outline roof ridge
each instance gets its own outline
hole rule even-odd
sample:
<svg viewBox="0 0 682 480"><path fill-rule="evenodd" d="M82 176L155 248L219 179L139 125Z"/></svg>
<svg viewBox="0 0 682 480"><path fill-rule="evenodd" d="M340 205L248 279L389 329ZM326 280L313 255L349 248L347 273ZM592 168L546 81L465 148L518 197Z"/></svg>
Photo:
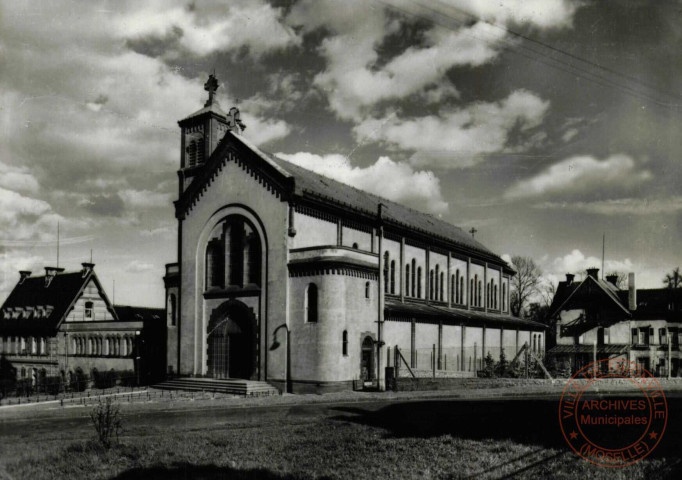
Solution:
<svg viewBox="0 0 682 480"><path fill-rule="evenodd" d="M261 152L277 161L281 161L296 168L300 169L327 180L351 189L359 193L387 203L387 207L395 206L401 209L407 210L417 215L425 217L434 223L438 223L444 226L455 228L460 232L465 233L461 227L443 219L437 217L433 214L422 211L398 202L367 191L315 171L296 164L274 154L261 150ZM418 231L462 245L489 255L493 255L499 258L499 255L493 252L476 240L472 238L472 244L467 244L450 237L446 236L418 227L397 219L392 219L397 223ZM338 203L345 205L349 205L330 196L321 194L304 188L304 190L318 197L333 200ZM371 213L375 213L354 205L353 208Z"/></svg>

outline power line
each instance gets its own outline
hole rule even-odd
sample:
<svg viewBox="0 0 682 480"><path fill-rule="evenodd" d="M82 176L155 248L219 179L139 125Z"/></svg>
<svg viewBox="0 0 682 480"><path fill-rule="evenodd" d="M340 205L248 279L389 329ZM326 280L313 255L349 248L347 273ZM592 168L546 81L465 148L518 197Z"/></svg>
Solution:
<svg viewBox="0 0 682 480"><path fill-rule="evenodd" d="M600 65L540 41L531 38L502 26L482 19L474 15L456 8L451 7L470 18L468 22L418 2L407 2L407 7L401 7L391 0L376 0L391 9L410 16L417 17L445 28L454 31L454 27L448 22L444 22L442 18L455 22L459 27L471 25L471 20L482 22L504 31L521 40L518 44L502 39L496 41L508 45L503 50L520 55L553 68L578 77L607 88L615 88L628 95L644 100L663 107L680 107L679 103L664 102L648 93L638 90L609 78L603 74L588 70L572 63L567 62L524 44L524 42L533 43L554 52L583 62L588 65L628 79L654 92L671 97L682 99L682 96L663 91L647 85L630 76ZM462 34L481 40L492 42L491 38L484 38L463 30ZM432 16L426 16L422 13L425 9ZM519 48L531 53L530 55L519 50ZM421 8L421 12L416 11L415 6ZM535 56L545 57L545 61ZM401 2L404 6L406 2Z"/></svg>

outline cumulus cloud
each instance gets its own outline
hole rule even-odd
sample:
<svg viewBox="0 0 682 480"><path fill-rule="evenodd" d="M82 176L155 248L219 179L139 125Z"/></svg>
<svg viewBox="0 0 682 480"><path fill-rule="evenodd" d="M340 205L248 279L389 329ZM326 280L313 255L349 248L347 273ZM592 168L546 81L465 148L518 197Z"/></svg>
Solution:
<svg viewBox="0 0 682 480"><path fill-rule="evenodd" d="M19 240L35 238L45 238L47 234L53 236L58 221L64 219L53 211L51 205L42 200L26 196L0 187L0 223L2 227L2 237L0 243L4 240Z"/></svg>
<svg viewBox="0 0 682 480"><path fill-rule="evenodd" d="M361 141L381 141L404 149L417 151L411 162L416 165L429 165L441 168L459 168L473 165L479 161L482 155L502 151L508 144L510 131L517 127L521 133L529 131L539 125L549 106L548 102L525 90L518 90L499 102L478 102L464 108L455 109L420 118L404 119L393 116L380 119L376 118L365 120L354 128L354 132Z"/></svg>
<svg viewBox="0 0 682 480"><path fill-rule="evenodd" d="M39 190L39 184L34 175L30 173L26 167L14 167L0 162L0 187L19 192L25 192L34 193Z"/></svg>
<svg viewBox="0 0 682 480"><path fill-rule="evenodd" d="M168 208L172 202L172 194L155 192L147 190L136 190L128 189L119 192L118 194L126 206L130 208L146 209L147 208Z"/></svg>
<svg viewBox="0 0 682 480"><path fill-rule="evenodd" d="M682 211L682 196L673 196L666 198L624 198L603 200L587 202L545 202L535 205L535 208L544 209L564 209L602 215L644 215L667 214L674 214Z"/></svg>
<svg viewBox="0 0 682 480"><path fill-rule="evenodd" d="M397 0L387 3L399 11L412 13L416 17L388 15L387 6L359 0L345 1L342 7L334 1L305 0L295 5L286 21L308 33L323 26L333 34L323 40L319 50L327 61L327 69L315 77L315 83L328 97L331 109L341 118L350 119L368 115L375 104L390 99L400 99L416 94L423 95L427 101L440 101L445 96L457 96L455 86L442 89L439 85L449 83L444 73L456 66L479 66L497 58L499 45L503 40L510 41L503 25L509 23L528 24L541 28L553 28L570 26L577 4L563 0L545 1L474 2L454 0L429 8ZM399 30L401 23L409 23L422 16L433 16L434 8L443 10L442 14L447 15L453 7L459 10L458 15L467 12L469 21L477 17L482 20L472 24L448 29L435 24L425 33L423 45L409 47L386 62L380 61L379 48L387 36ZM435 86L437 95L427 95Z"/></svg>
<svg viewBox="0 0 682 480"><path fill-rule="evenodd" d="M549 268L550 272L560 276L566 273L581 274L588 268L601 268L602 260L594 256L587 256L578 249L574 249L569 253L563 256L557 257L550 263ZM634 270L633 262L628 258L619 260L613 260L605 259L604 268L606 273L611 272L627 273Z"/></svg>
<svg viewBox="0 0 682 480"><path fill-rule="evenodd" d="M553 165L531 178L518 182L505 193L506 197L511 199L540 196L546 194L583 192L610 186L626 187L636 185L652 178L652 173L642 167L630 156L623 154L617 154L601 160L591 156L577 156L568 158Z"/></svg>
<svg viewBox="0 0 682 480"><path fill-rule="evenodd" d="M133 260L126 265L125 270L129 272L136 273L146 272L154 270L156 267L154 264L137 260Z"/></svg>
<svg viewBox="0 0 682 480"><path fill-rule="evenodd" d="M354 167L346 157L334 154L322 156L305 152L292 154L278 153L277 156L291 162L352 186L403 204L411 206L417 209L437 214L447 212L448 204L443 199L439 179L430 171L417 171L405 163L395 162L387 157L381 157L373 164L367 167Z"/></svg>
<svg viewBox="0 0 682 480"><path fill-rule="evenodd" d="M501 24L525 24L545 29L550 28L563 28L570 27L576 10L583 4L579 1L565 0L502 0L491 2L472 0L444 0L444 4L460 9L489 21Z"/></svg>
<svg viewBox="0 0 682 480"><path fill-rule="evenodd" d="M268 52L298 44L300 40L289 27L282 22L283 9L274 7L264 0L234 0L228 3L220 1L201 2L197 5L180 2L148 2L117 18L117 26L121 35L129 40L133 46L150 47L153 41L163 50L163 54L175 57L180 56L184 50L196 55L205 56L215 52L238 51L244 47L253 55L257 57Z"/></svg>

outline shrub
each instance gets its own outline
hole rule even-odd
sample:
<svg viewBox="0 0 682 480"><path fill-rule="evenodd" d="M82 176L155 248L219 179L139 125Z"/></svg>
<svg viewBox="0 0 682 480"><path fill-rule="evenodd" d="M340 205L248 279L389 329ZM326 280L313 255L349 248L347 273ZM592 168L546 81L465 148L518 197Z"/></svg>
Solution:
<svg viewBox="0 0 682 480"><path fill-rule="evenodd" d="M16 381L16 396L29 396L33 393L33 389L32 380L28 378L23 378Z"/></svg>
<svg viewBox="0 0 682 480"><path fill-rule="evenodd" d="M63 380L61 376L48 376L44 378L43 389L44 392L51 395L56 395L64 390L63 385Z"/></svg>
<svg viewBox="0 0 682 480"><path fill-rule="evenodd" d="M484 365L482 370L478 372L478 376L484 378L495 378L495 362L490 351L484 359Z"/></svg>
<svg viewBox="0 0 682 480"><path fill-rule="evenodd" d="M6 359L5 355L0 356L0 399L8 395L8 393L14 391L16 388L16 378L17 372L10 362Z"/></svg>
<svg viewBox="0 0 682 480"><path fill-rule="evenodd" d="M500 377L506 377L508 372L507 371L509 367L509 363L506 358L504 351L503 349L500 354L500 360L496 363L495 368L496 375Z"/></svg>
<svg viewBox="0 0 682 480"><path fill-rule="evenodd" d="M131 387L137 385L137 378L135 372L131 370L126 370L119 373L120 383L122 386Z"/></svg>
<svg viewBox="0 0 682 480"><path fill-rule="evenodd" d="M112 369L108 371L100 372L93 368L93 382L95 387L101 389L111 388L116 385L119 377L119 375L116 371Z"/></svg>
<svg viewBox="0 0 682 480"><path fill-rule="evenodd" d="M71 391L82 392L87 388L88 380L85 374L81 368L77 367L71 376L70 389Z"/></svg>
<svg viewBox="0 0 682 480"><path fill-rule="evenodd" d="M97 434L97 438L101 445L106 449L110 448L113 442L118 440L119 435L122 429L122 421L120 413L120 408L112 399L112 397L106 397L104 402L100 401L91 412L90 416Z"/></svg>

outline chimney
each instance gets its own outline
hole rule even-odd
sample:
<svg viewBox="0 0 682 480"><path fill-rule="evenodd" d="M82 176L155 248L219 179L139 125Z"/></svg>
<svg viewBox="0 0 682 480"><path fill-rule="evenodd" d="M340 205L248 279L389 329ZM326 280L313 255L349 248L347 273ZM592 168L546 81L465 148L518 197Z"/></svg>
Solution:
<svg viewBox="0 0 682 480"><path fill-rule="evenodd" d="M20 276L19 283L19 284L23 284L24 281L30 276L32 272L30 271L19 271Z"/></svg>
<svg viewBox="0 0 682 480"><path fill-rule="evenodd" d="M599 280L598 279L599 268L589 268L585 271L587 271L587 275L595 279L595 280Z"/></svg>
<svg viewBox="0 0 682 480"><path fill-rule="evenodd" d="M91 263L84 262L80 265L82 265L82 276L84 277L88 275L94 268L95 264Z"/></svg>
<svg viewBox="0 0 682 480"><path fill-rule="evenodd" d="M64 268L54 267L45 267L45 288L49 287L50 284L54 277L58 274L64 271Z"/></svg>
<svg viewBox="0 0 682 480"><path fill-rule="evenodd" d="M631 271L628 275L628 307L630 311L635 311L637 308L637 303L635 281L635 273Z"/></svg>
<svg viewBox="0 0 682 480"><path fill-rule="evenodd" d="M605 277L607 281L613 285L613 286L617 287L618 285L617 286L619 275L617 274L610 274Z"/></svg>
<svg viewBox="0 0 682 480"><path fill-rule="evenodd" d="M566 276L566 281L567 285L571 285L572 284L575 277L575 275L570 273L567 273Z"/></svg>

